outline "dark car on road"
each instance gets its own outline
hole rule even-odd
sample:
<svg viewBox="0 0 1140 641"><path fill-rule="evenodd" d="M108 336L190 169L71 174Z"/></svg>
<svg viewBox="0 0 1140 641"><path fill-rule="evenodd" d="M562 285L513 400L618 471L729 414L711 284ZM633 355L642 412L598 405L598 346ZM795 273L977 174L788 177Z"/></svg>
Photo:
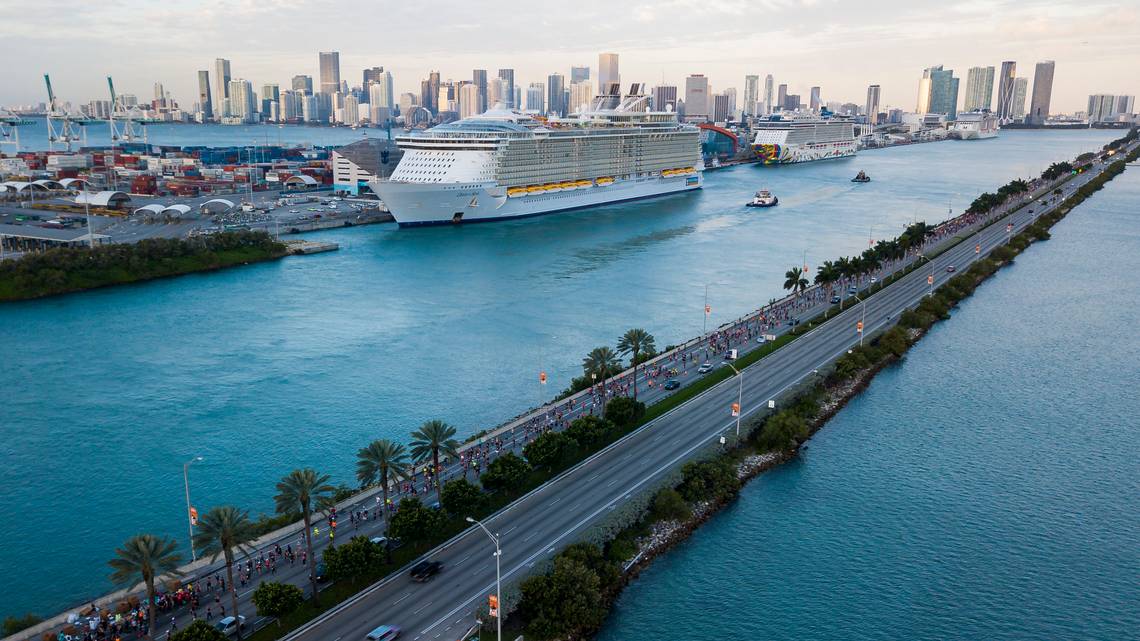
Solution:
<svg viewBox="0 0 1140 641"><path fill-rule="evenodd" d="M425 582L431 579L434 575L439 573L442 568L442 563L435 561L427 561L425 560L418 563L412 567L409 574L414 581L421 582Z"/></svg>
<svg viewBox="0 0 1140 641"><path fill-rule="evenodd" d="M316 568L316 580L319 582L324 582L328 580L327 574L327 570L326 566L323 562L319 562Z"/></svg>
<svg viewBox="0 0 1140 641"><path fill-rule="evenodd" d="M800 319L796 318L789 318L787 322L788 327L789 326L795 326L799 324L800 323Z"/></svg>
<svg viewBox="0 0 1140 641"><path fill-rule="evenodd" d="M956 271L956 269L954 265L948 265L946 269L947 272L952 273Z"/></svg>
<svg viewBox="0 0 1140 641"><path fill-rule="evenodd" d="M832 304L838 304L841 302L841 298L837 295L831 297L830 302Z"/></svg>
<svg viewBox="0 0 1140 641"><path fill-rule="evenodd" d="M663 386L665 390L673 390L678 389L681 385L680 381L674 379L670 379L665 382L664 386Z"/></svg>

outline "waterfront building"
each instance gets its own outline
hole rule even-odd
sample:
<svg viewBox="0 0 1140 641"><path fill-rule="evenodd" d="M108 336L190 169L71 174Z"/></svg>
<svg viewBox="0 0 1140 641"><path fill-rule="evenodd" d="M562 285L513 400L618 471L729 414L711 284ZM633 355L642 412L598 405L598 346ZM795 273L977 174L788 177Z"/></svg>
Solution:
<svg viewBox="0 0 1140 641"><path fill-rule="evenodd" d="M256 123L258 119L258 114L255 95L250 81L238 78L231 80L228 86L229 101L231 113L227 116L235 122L245 124Z"/></svg>
<svg viewBox="0 0 1140 641"><path fill-rule="evenodd" d="M408 116L415 107L419 106L418 98L415 94L408 92L401 94L399 100L399 111L402 116Z"/></svg>
<svg viewBox="0 0 1140 641"><path fill-rule="evenodd" d="M995 70L993 66L986 67L973 67L968 70L966 92L964 100L964 111L991 110L994 74Z"/></svg>
<svg viewBox="0 0 1140 641"><path fill-rule="evenodd" d="M794 111L799 109L802 103L799 94L786 94L782 108L788 111Z"/></svg>
<svg viewBox="0 0 1140 641"><path fill-rule="evenodd" d="M481 100L479 88L477 84L473 83L465 83L459 88L458 107L459 118L469 118L482 113L479 108Z"/></svg>
<svg viewBox="0 0 1140 641"><path fill-rule="evenodd" d="M319 53L319 70L320 92L330 95L330 96L341 90L341 81L339 59L339 52L333 51Z"/></svg>
<svg viewBox="0 0 1140 641"><path fill-rule="evenodd" d="M948 120L952 120L956 117L957 111L959 79L955 78L952 70L944 70L941 64L924 70L923 76L920 82L916 112L920 114L933 113L946 115Z"/></svg>
<svg viewBox="0 0 1140 641"><path fill-rule="evenodd" d="M360 104L357 98L353 95L347 95L342 98L341 117L341 121L345 124L351 126L358 126L360 123Z"/></svg>
<svg viewBox="0 0 1140 641"><path fill-rule="evenodd" d="M373 83L380 82L382 77L385 72L383 67L373 67L370 69L364 69L362 75L362 82L361 86L362 90L361 97L361 101L365 103L370 103L371 97L370 87Z"/></svg>
<svg viewBox="0 0 1140 641"><path fill-rule="evenodd" d="M608 91L608 86L612 83L618 83L620 86L619 57L617 53L601 53L599 55L598 94L606 94Z"/></svg>
<svg viewBox="0 0 1140 641"><path fill-rule="evenodd" d="M319 122L320 118L318 101L316 93L311 95L302 95L302 111L301 118L303 122L310 123L314 123Z"/></svg>
<svg viewBox="0 0 1140 641"><path fill-rule="evenodd" d="M291 85L293 91L298 92L304 95L309 95L313 94L313 80L311 76L305 75L295 75L292 79Z"/></svg>
<svg viewBox="0 0 1140 641"><path fill-rule="evenodd" d="M996 114L1000 125L1013 120L1013 106L1016 77L1016 61L1002 61L997 96Z"/></svg>
<svg viewBox="0 0 1140 641"><path fill-rule="evenodd" d="M508 108L516 108L520 106L516 97L516 86L514 76L514 70L510 68L498 69L498 77L506 82L506 98L505 102Z"/></svg>
<svg viewBox="0 0 1140 641"><path fill-rule="evenodd" d="M530 83L526 92L526 110L534 113L541 114L545 114L545 88L544 83Z"/></svg>
<svg viewBox="0 0 1140 641"><path fill-rule="evenodd" d="M1099 95L1090 95L1088 99L1087 117L1089 124L1098 123L1116 122L1130 119L1134 108L1135 96L1125 95L1097 94Z"/></svg>
<svg viewBox="0 0 1140 641"><path fill-rule="evenodd" d="M1044 61L1036 64L1032 94L1030 113L1027 118L1027 122L1040 125L1044 124L1050 113L1051 96L1055 65L1054 61Z"/></svg>
<svg viewBox="0 0 1140 641"><path fill-rule="evenodd" d="M685 120L691 122L702 122L707 121L710 114L710 102L708 78L702 74L693 74L686 77L685 94Z"/></svg>
<svg viewBox="0 0 1140 641"><path fill-rule="evenodd" d="M565 103L565 77L561 74L552 74L548 76L547 85L548 94L547 103L547 110L550 115L561 117L565 116L567 111Z"/></svg>
<svg viewBox="0 0 1140 641"><path fill-rule="evenodd" d="M1118 95L1117 100L1116 113L1129 116L1133 115L1135 107L1135 95Z"/></svg>
<svg viewBox="0 0 1140 641"><path fill-rule="evenodd" d="M272 105L278 104L280 97L279 85L275 83L268 83L263 85L261 93L261 107L260 111L263 116L270 120L275 120L275 118L269 118L269 114L273 109Z"/></svg>
<svg viewBox="0 0 1140 641"><path fill-rule="evenodd" d="M651 94L652 100L652 107L654 111L677 111L677 94L678 88L673 85L659 85L653 89Z"/></svg>
<svg viewBox="0 0 1140 641"><path fill-rule="evenodd" d="M204 120L209 120L213 119L213 104L209 79L209 70L200 70L197 72L198 82L198 94L199 110L202 115Z"/></svg>
<svg viewBox="0 0 1140 641"><path fill-rule="evenodd" d="M1026 115L1026 102L1028 90L1028 78L1024 77L1017 77L1014 82L1013 96L1011 102L1011 118L1016 119L1023 119Z"/></svg>
<svg viewBox="0 0 1140 641"><path fill-rule="evenodd" d="M782 110L786 108L787 96L787 83L778 85L776 100L774 104L774 108Z"/></svg>
<svg viewBox="0 0 1140 641"><path fill-rule="evenodd" d="M814 112L819 112L821 104L820 93L822 89L818 86L814 86L810 88L809 103L809 108Z"/></svg>
<svg viewBox="0 0 1140 641"><path fill-rule="evenodd" d="M332 150L331 159L333 174L333 190L342 191L355 195L371 194L373 190L368 185L369 181L389 178L403 156L403 151L391 140L370 137Z"/></svg>
<svg viewBox="0 0 1140 641"><path fill-rule="evenodd" d="M590 70L589 66L571 66L570 73L570 78L569 80L571 85L577 83L589 81L590 77Z"/></svg>
<svg viewBox="0 0 1140 641"><path fill-rule="evenodd" d="M214 75L215 89L213 98L217 103L214 109L214 119L219 121L224 117L230 115L225 109L228 104L227 100L229 97L229 84L231 80L230 61L222 58L215 59L215 77Z"/></svg>
<svg viewBox="0 0 1140 641"><path fill-rule="evenodd" d="M477 90L478 96L476 108L478 113L481 113L488 108L488 84L487 71L484 69L474 69L472 75L472 82L475 86Z"/></svg>
<svg viewBox="0 0 1140 641"><path fill-rule="evenodd" d="M303 120L303 101L305 94L299 91L289 90L282 93L279 117L281 121L288 122L295 122Z"/></svg>
<svg viewBox="0 0 1140 641"><path fill-rule="evenodd" d="M369 87L369 121L375 125L382 125L388 121L391 117L392 105L390 91L386 85L385 81L382 79L372 83Z"/></svg>
<svg viewBox="0 0 1140 641"><path fill-rule="evenodd" d="M864 112L868 119L868 123L873 125L877 123L880 105L880 96L881 90L880 85L876 84L868 85L866 101L864 107Z"/></svg>
<svg viewBox="0 0 1140 641"><path fill-rule="evenodd" d="M759 75L746 75L745 82L743 110L743 114L745 118L756 115L756 108L759 101Z"/></svg>
<svg viewBox="0 0 1140 641"><path fill-rule="evenodd" d="M592 82L588 78L570 85L570 96L569 103L567 107L571 113L577 113L588 107L594 96Z"/></svg>
<svg viewBox="0 0 1140 641"><path fill-rule="evenodd" d="M86 113L89 118L100 119L106 119L110 118L112 111L110 100L93 100L89 102Z"/></svg>
<svg viewBox="0 0 1140 641"><path fill-rule="evenodd" d="M734 112L731 97L725 93L720 93L713 96L713 103L712 118L715 123L726 123L733 118Z"/></svg>
<svg viewBox="0 0 1140 641"><path fill-rule="evenodd" d="M764 92L764 114L769 114L773 111L774 101L774 79L772 74L767 74L765 79Z"/></svg>

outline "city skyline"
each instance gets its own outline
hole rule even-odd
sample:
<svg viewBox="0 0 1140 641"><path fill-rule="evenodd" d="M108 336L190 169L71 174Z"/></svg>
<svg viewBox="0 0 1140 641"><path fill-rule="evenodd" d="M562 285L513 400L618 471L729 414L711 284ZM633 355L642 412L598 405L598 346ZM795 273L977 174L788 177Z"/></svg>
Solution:
<svg viewBox="0 0 1140 641"><path fill-rule="evenodd" d="M221 57L231 62L232 77L248 79L256 86L273 83L288 87L294 75L320 76L319 51L338 51L340 74L354 87L361 70L381 65L394 75L395 93L416 92L429 71L439 69L442 79L470 79L472 69L514 68L517 87L545 81L551 74L568 74L576 64L598 70L599 53L618 53L623 86L633 82L682 86L690 74L705 74L714 93L731 87L742 93L747 74L772 75L793 94L808 96L812 87L821 86L823 99L862 102L869 84L881 85L883 105L913 104L916 74L933 64L961 70L1016 60L1022 70L1047 59L1059 62L1051 101L1054 113L1084 110L1090 93L1138 94L1140 79L1115 72L1140 52L1140 15L1105 4L1031 2L919 7L879 3L898 17L888 26L825 0L766 0L765 9L781 27L762 32L732 21L718 25L719 37L694 42L681 15L695 11L711 23L734 12L734 2L697 3L684 0L622 9L587 0L579 13L555 25L546 16L527 26L535 11L525 6L508 17L509 45L489 43L466 26L473 8L458 6L429 26L454 38L426 38L428 24L401 8L383 13L391 34L376 51L350 35L359 27L341 26L330 36L308 33L313 22L284 23L267 32L263 21L278 21L281 13L320 10L327 5L309 0L279 0L228 8L175 8L156 15L119 8L93 11L70 0L57 0L52 6L72 12L77 25L89 18L97 27L49 29L43 11L20 11L0 28L0 32L13 47L38 51L36 63L0 70L5 89L0 102L13 105L43 102L42 73L50 73L60 99L77 104L104 97L106 75L114 76L121 93L147 95L155 83L162 83L178 102L188 107L199 96L197 73ZM105 55L108 45L122 43L119 32L144 18L148 27L131 31L146 53L127 59ZM548 36L580 23L592 25L568 46L551 46ZM171 37L168 32L182 33L194 13L195 36ZM372 8L362 8L355 24L368 25ZM215 109L218 101L216 79L211 81ZM808 37L820 27L828 38ZM1007 31L1013 21L1019 25L1013 37ZM741 51L762 52L743 57Z"/></svg>

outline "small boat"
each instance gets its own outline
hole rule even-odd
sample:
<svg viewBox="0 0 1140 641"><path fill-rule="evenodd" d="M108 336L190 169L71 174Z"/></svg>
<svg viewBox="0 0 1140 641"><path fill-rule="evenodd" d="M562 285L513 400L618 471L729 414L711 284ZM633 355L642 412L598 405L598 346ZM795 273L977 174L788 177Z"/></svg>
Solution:
<svg viewBox="0 0 1140 641"><path fill-rule="evenodd" d="M776 206L779 202L777 197L767 190L761 190L756 192L752 200L745 205L749 207L769 207Z"/></svg>
<svg viewBox="0 0 1140 641"><path fill-rule="evenodd" d="M856 176L852 180L852 182L863 183L869 182L871 181L870 177L866 175L866 173L861 169Z"/></svg>

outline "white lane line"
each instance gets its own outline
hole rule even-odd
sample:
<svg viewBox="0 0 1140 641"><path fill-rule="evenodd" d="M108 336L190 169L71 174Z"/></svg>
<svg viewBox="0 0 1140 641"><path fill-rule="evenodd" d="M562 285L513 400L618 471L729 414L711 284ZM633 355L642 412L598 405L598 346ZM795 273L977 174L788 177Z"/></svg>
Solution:
<svg viewBox="0 0 1140 641"><path fill-rule="evenodd" d="M461 564L468 559L471 555L469 554L462 559L452 565L457 566Z"/></svg>
<svg viewBox="0 0 1140 641"><path fill-rule="evenodd" d="M580 503L576 503L575 505L571 506L570 511L572 512L577 509L580 505Z"/></svg>
<svg viewBox="0 0 1140 641"><path fill-rule="evenodd" d="M473 575L477 575L478 574L483 570L489 567L489 564L483 564L485 565L481 566L472 573Z"/></svg>
<svg viewBox="0 0 1140 641"><path fill-rule="evenodd" d="M556 497L548 504L551 506L552 506L559 502L561 498L562 497Z"/></svg>
<svg viewBox="0 0 1140 641"><path fill-rule="evenodd" d="M432 605L432 602L428 602L428 603L422 606L418 609L414 611L414 614L418 614L425 609ZM426 633L427 631L423 632Z"/></svg>
<svg viewBox="0 0 1140 641"><path fill-rule="evenodd" d="M610 487L617 483L617 479L614 479L609 482L606 487Z"/></svg>
<svg viewBox="0 0 1140 641"><path fill-rule="evenodd" d="M525 539L524 537L524 542L528 541L532 538L537 535L538 531L532 531Z"/></svg>
<svg viewBox="0 0 1140 641"><path fill-rule="evenodd" d="M410 592L405 594L401 597L398 600L394 601L392 605L394 606L411 596Z"/></svg>
<svg viewBox="0 0 1140 641"><path fill-rule="evenodd" d="M504 536L514 530L519 526L515 525L510 528L504 532L503 532L501 536Z"/></svg>

